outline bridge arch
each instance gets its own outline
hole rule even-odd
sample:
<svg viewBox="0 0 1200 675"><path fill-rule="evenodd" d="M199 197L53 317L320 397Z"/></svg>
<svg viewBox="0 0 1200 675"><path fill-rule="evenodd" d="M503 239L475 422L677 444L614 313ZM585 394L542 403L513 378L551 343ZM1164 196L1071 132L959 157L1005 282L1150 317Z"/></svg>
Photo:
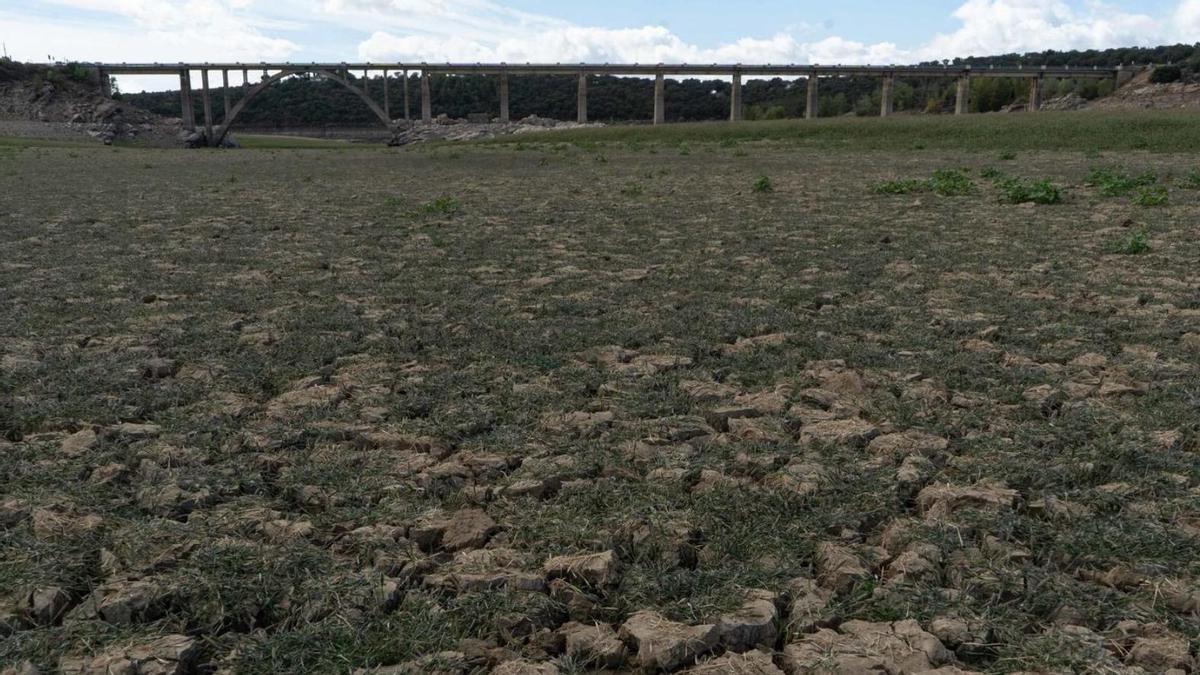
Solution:
<svg viewBox="0 0 1200 675"><path fill-rule="evenodd" d="M308 73L336 82L356 95L363 101L389 130L394 130L394 124L385 111L362 89L353 85L348 79L331 70L323 68L298 68L281 71L264 79L249 90L233 107L228 116L214 132L215 138L209 144L218 147L224 140L238 116L251 101L273 84L289 76Z"/></svg>

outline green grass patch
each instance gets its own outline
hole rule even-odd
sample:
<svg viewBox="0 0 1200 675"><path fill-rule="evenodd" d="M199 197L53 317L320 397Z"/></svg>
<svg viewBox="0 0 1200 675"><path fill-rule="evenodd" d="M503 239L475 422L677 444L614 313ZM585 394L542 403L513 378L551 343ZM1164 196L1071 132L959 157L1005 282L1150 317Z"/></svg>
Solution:
<svg viewBox="0 0 1200 675"><path fill-rule="evenodd" d="M1148 233L1143 229L1131 233L1117 240L1110 245L1109 250L1111 253L1124 255L1139 255L1148 253L1152 250L1151 247Z"/></svg>
<svg viewBox="0 0 1200 675"><path fill-rule="evenodd" d="M1124 196L1132 193L1139 188L1155 184L1157 180L1157 175L1147 172L1136 176L1118 168L1093 168L1085 181L1086 185L1096 188L1101 195L1108 197Z"/></svg>

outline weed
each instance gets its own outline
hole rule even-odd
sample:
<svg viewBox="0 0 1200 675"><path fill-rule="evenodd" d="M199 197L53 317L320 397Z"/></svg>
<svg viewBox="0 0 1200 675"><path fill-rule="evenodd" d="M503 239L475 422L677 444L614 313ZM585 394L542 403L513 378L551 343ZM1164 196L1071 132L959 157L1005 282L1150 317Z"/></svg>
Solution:
<svg viewBox="0 0 1200 675"><path fill-rule="evenodd" d="M460 202L454 198L449 196L441 196L425 204L421 208L421 212L426 215L440 215L451 216L457 214L461 209Z"/></svg>
<svg viewBox="0 0 1200 675"><path fill-rule="evenodd" d="M1151 251L1151 247L1148 234L1143 228L1117 240L1110 245L1109 250L1112 253L1124 255L1138 255L1147 253Z"/></svg>
<svg viewBox="0 0 1200 675"><path fill-rule="evenodd" d="M1182 180L1182 187L1189 189L1200 189L1200 170L1192 169L1188 173Z"/></svg>
<svg viewBox="0 0 1200 675"><path fill-rule="evenodd" d="M753 184L752 188L755 193L764 194L774 192L775 189L772 181L769 177L764 175L757 178Z"/></svg>
<svg viewBox="0 0 1200 675"><path fill-rule="evenodd" d="M1133 203L1139 206L1146 207L1154 207L1166 205L1169 199L1169 194L1168 190L1165 186L1157 185L1152 185L1139 188L1133 199Z"/></svg>
<svg viewBox="0 0 1200 675"><path fill-rule="evenodd" d="M1062 199L1062 189L1047 179L1033 181L1028 179L1013 177L1000 177L997 181L997 186L1000 191L1003 201L1014 204L1031 203L1047 205L1060 203Z"/></svg>
<svg viewBox="0 0 1200 675"><path fill-rule="evenodd" d="M1131 193L1138 188L1155 184L1158 179L1154 173L1148 172L1135 176L1119 169L1109 168L1095 168L1089 174L1085 182L1087 186L1095 187L1101 195L1108 197L1124 196Z"/></svg>
<svg viewBox="0 0 1200 675"><path fill-rule="evenodd" d="M644 187L635 183L631 183L620 189L621 194L628 197L635 197L643 195L645 191Z"/></svg>
<svg viewBox="0 0 1200 675"><path fill-rule="evenodd" d="M959 196L969 194L974 188L974 182L961 170L937 170L930 181L930 188L937 194L943 196Z"/></svg>

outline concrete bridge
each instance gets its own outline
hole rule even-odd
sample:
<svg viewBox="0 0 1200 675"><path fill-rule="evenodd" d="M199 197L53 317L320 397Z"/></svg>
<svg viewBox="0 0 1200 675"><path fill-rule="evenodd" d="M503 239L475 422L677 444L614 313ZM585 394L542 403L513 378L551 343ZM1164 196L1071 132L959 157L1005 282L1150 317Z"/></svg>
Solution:
<svg viewBox="0 0 1200 675"><path fill-rule="evenodd" d="M189 63L163 64L93 63L103 94L111 95L111 76L126 74L179 76L183 124L189 131L197 128L193 104L193 73L199 72L203 105L205 139L216 146L224 139L238 116L253 99L273 83L291 75L312 74L334 81L359 96L386 127L393 128L397 125L391 114L390 74L402 74L405 121L410 111L409 72L420 72L421 120L432 122L431 75L482 75L498 77L500 98L499 119L509 121L509 77L524 75L560 75L578 77L578 122L587 122L588 77L602 75L652 76L655 80L653 124L665 122L665 78L669 75L730 77L732 82L730 121L741 121L743 114L741 90L743 77L802 77L808 80L806 118L816 118L819 83L822 78L873 77L882 79L881 117L893 113L893 88L897 78L949 78L957 80L956 115L969 113L971 79L975 77L1023 78L1030 81L1030 111L1036 111L1041 103L1045 78L1077 78L1114 79L1119 87L1136 73L1129 68L1013 67L973 68L969 66L894 66L691 64L515 64L315 63ZM224 114L220 125L215 125L210 80L218 73L221 78ZM372 72L382 74L383 106L379 105L367 90ZM242 95L236 103L231 100L230 73L240 73ZM350 79L351 72L364 74L360 86ZM261 72L261 79L251 84L251 73Z"/></svg>

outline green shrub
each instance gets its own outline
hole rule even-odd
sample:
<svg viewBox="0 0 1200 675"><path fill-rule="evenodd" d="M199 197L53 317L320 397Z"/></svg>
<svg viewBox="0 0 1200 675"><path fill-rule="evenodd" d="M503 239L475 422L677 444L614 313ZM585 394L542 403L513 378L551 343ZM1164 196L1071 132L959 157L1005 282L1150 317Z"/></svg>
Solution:
<svg viewBox="0 0 1200 675"><path fill-rule="evenodd" d="M1200 170L1192 169L1182 180L1182 186L1189 189L1200 189Z"/></svg>
<svg viewBox="0 0 1200 675"><path fill-rule="evenodd" d="M1170 83L1179 81L1182 77L1182 70L1179 66L1171 65L1157 66L1151 73L1150 80L1153 83Z"/></svg>
<svg viewBox="0 0 1200 675"><path fill-rule="evenodd" d="M968 194L973 190L974 185L972 181L964 172L957 170L940 170L935 172L930 181L930 187L937 194L943 196L958 196Z"/></svg>
<svg viewBox="0 0 1200 675"><path fill-rule="evenodd" d="M764 194L774 192L774 188L773 183L769 177L765 176L760 176L755 181L752 188L755 193Z"/></svg>
<svg viewBox="0 0 1200 675"><path fill-rule="evenodd" d="M1144 229L1133 232L1127 236L1120 239L1113 243L1110 247L1110 252L1117 254L1128 255L1138 255L1147 253L1151 251L1148 234Z"/></svg>
<svg viewBox="0 0 1200 675"><path fill-rule="evenodd" d="M1062 190L1047 179L1034 181L1028 179L1013 177L999 179L997 185L1004 201L1014 204L1031 203L1048 205L1060 203L1062 199Z"/></svg>
<svg viewBox="0 0 1200 675"><path fill-rule="evenodd" d="M459 212L461 208L460 203L455 198L448 196L443 196L423 205L421 209L422 213L429 215L444 215L448 216L453 215Z"/></svg>
<svg viewBox="0 0 1200 675"><path fill-rule="evenodd" d="M1129 194L1138 188L1156 184L1158 176L1149 172L1134 176L1119 169L1107 168L1095 168L1090 173L1084 184L1097 188L1101 195L1109 197L1123 196Z"/></svg>
<svg viewBox="0 0 1200 675"><path fill-rule="evenodd" d="M1168 203L1169 197L1168 189L1165 186L1155 185L1141 187L1133 199L1134 203L1139 206L1148 207L1162 206Z"/></svg>

